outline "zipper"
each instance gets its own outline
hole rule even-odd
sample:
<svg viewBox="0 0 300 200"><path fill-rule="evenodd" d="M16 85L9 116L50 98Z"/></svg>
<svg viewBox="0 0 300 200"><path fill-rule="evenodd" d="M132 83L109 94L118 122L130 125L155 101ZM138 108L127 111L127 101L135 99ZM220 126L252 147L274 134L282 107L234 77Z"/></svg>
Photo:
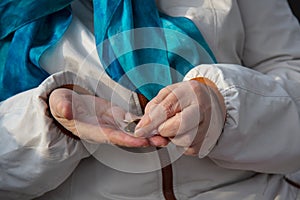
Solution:
<svg viewBox="0 0 300 200"><path fill-rule="evenodd" d="M160 163L162 167L161 169L162 177L162 189L165 200L176 200L173 187L173 177L172 166L167 148L163 148L157 147ZM138 94L138 97L143 113L145 108L147 103L148 103L148 99L146 99L146 97L141 94Z"/></svg>

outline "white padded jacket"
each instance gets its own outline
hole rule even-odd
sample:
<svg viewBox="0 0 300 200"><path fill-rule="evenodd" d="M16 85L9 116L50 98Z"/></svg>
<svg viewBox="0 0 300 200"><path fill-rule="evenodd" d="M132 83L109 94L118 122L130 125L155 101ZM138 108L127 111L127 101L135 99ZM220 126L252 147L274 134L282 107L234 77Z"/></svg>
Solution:
<svg viewBox="0 0 300 200"><path fill-rule="evenodd" d="M300 199L300 193L298 189L287 182L284 177L288 177L292 181L300 183L300 38L300 26L292 14L286 0L192 0L188 1L172 0L157 0L157 6L164 13L174 16L185 16L193 20L202 33L217 59L219 64L197 66L186 75L185 81L201 75L215 82L225 101L227 115L224 129L221 135L211 136L204 144L206 151L199 153L199 157L179 156L173 146L169 146L173 175L173 193L177 199L202 200L213 199L244 200L291 200ZM64 36L56 46L49 49L40 60L41 66L51 74L39 87L16 95L0 103L0 199L77 200L87 199L92 200L149 200L164 199L162 177L159 160L156 151L145 151L141 149L128 150L108 145L91 145L64 135L53 122L47 104L47 97L52 90L66 84L77 84L98 95L111 100L124 108L140 115L141 111L137 96L109 79L104 73L95 50L92 23L92 9L89 5L89 1L74 1L73 6L74 17L71 25Z"/></svg>

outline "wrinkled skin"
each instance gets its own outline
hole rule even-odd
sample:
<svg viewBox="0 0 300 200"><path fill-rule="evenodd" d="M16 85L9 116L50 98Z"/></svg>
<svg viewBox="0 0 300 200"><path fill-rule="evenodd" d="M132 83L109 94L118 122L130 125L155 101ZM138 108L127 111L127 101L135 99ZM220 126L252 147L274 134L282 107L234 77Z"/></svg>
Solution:
<svg viewBox="0 0 300 200"><path fill-rule="evenodd" d="M111 104L111 102L101 98L89 95L81 95L69 89L59 88L52 92L49 98L50 109L53 116L58 122L68 130L81 139L93 143L108 143L126 147L136 147L159 146L164 146L170 141L160 136L156 136L149 138L137 138L125 133L121 128L123 121L128 113L119 107Z"/></svg>
<svg viewBox="0 0 300 200"><path fill-rule="evenodd" d="M219 113L225 113L221 103L217 105L212 105L212 98L215 98L218 102L219 100L212 89L204 84L195 80L191 80L171 85L161 90L158 95L147 104L144 115L136 128L135 135L139 137L148 137L156 134L168 139L177 146L185 149L185 155L197 155L199 151L211 121L211 115L212 109L219 109Z"/></svg>
<svg viewBox="0 0 300 200"><path fill-rule="evenodd" d="M128 147L166 146L170 141L181 148L185 148L185 155L197 155L201 147L209 125L210 125L212 109L218 109L220 114L225 112L222 107L222 103L212 106L212 98L219 100L212 89L204 84L194 80L190 80L168 86L160 91L159 94L148 103L145 109L145 113L136 127L134 136L125 133L122 129L121 124L128 114L121 108L104 99L89 95L81 95L71 90L62 88L54 90L51 94L49 99L51 112L55 119L63 126L81 139L94 143L108 143Z"/></svg>

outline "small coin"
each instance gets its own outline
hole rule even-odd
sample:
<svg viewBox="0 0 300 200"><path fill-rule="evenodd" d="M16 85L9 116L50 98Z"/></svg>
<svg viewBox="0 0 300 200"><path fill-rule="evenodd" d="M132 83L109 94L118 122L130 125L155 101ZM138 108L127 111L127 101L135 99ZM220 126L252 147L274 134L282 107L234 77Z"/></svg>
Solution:
<svg viewBox="0 0 300 200"><path fill-rule="evenodd" d="M136 126L140 120L141 119L135 119L135 120L128 122L129 123L125 126L124 130L129 133L134 133Z"/></svg>

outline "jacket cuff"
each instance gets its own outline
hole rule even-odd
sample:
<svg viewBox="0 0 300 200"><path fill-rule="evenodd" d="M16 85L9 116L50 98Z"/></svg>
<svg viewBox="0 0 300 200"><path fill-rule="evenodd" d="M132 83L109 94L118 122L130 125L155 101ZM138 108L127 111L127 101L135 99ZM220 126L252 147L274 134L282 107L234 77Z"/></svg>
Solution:
<svg viewBox="0 0 300 200"><path fill-rule="evenodd" d="M213 91L216 96L218 100L218 104L221 109L224 120L225 122L226 114L226 110L225 101L223 96L220 92L218 88L214 82L207 78L203 77L195 77L197 78L193 78L190 80L195 80L207 86L208 87Z"/></svg>
<svg viewBox="0 0 300 200"><path fill-rule="evenodd" d="M205 85L211 89L211 99L212 103L211 103L213 107L211 115L210 123L203 142L198 154L199 158L202 158L208 155L216 144L223 130L226 114L226 109L223 96L222 96L214 82L207 78L203 77L197 77L189 79L191 80L195 80Z"/></svg>
<svg viewBox="0 0 300 200"><path fill-rule="evenodd" d="M53 123L54 121L50 116L47 101L50 92L63 85L70 84L84 85L87 90L92 91L89 83L84 84L74 73L66 72L61 72L50 76L38 87L18 94L0 103L0 136L6 144L0 146L0 179L5 181L0 181L0 196L5 199L18 199L22 198L31 199L41 195L46 192L52 190L62 183L72 172L83 158L90 156L90 153L82 142L74 140L62 134L60 129ZM14 163L22 163L21 167Z"/></svg>

